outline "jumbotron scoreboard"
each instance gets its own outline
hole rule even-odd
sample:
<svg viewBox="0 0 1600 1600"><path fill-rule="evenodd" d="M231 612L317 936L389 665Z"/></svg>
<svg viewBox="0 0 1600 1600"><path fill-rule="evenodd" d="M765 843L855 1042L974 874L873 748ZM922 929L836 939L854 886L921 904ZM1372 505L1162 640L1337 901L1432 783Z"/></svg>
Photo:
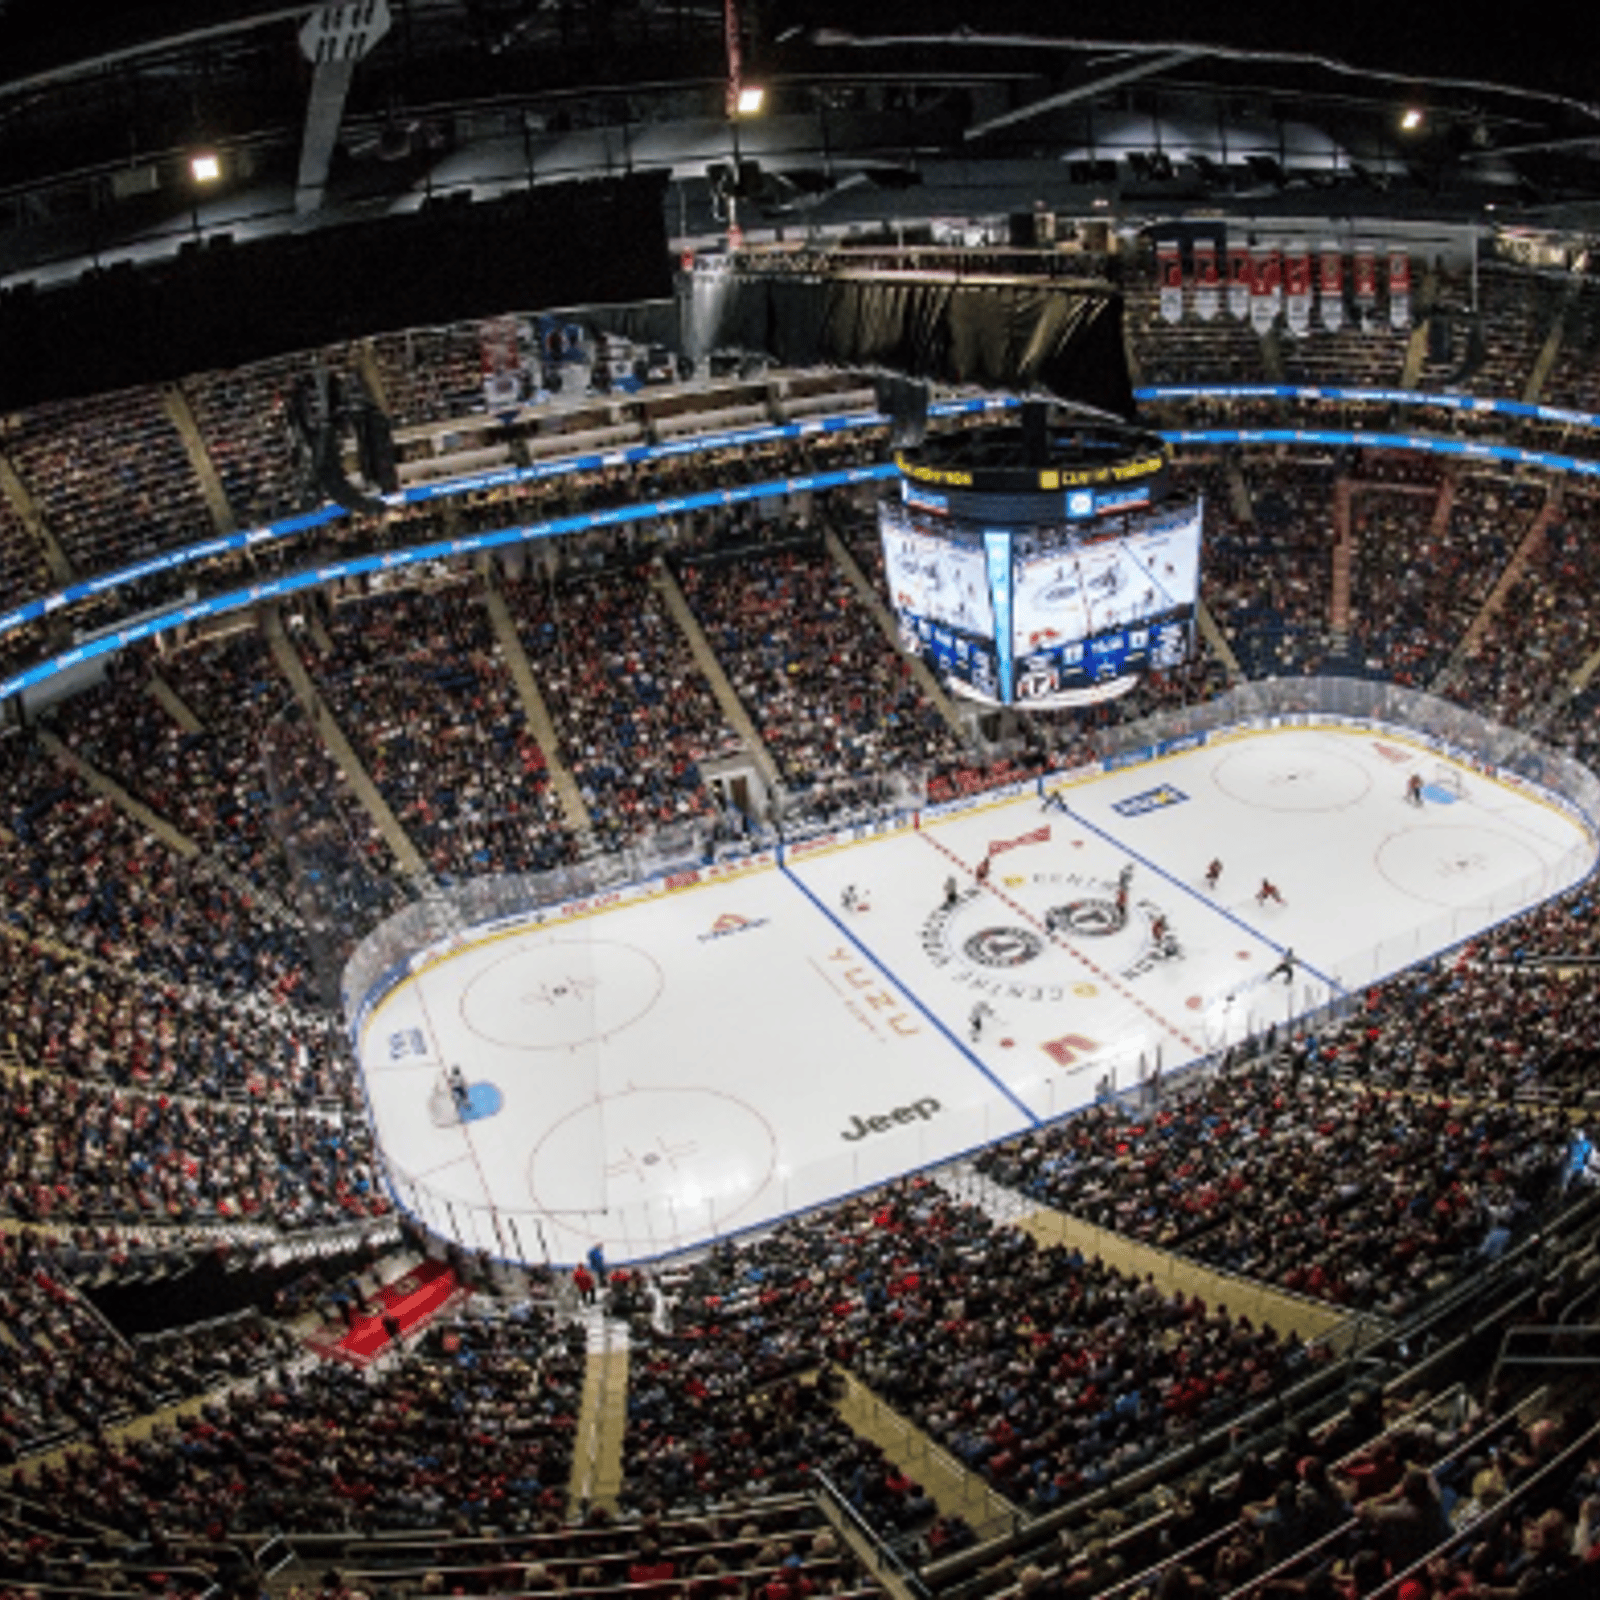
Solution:
<svg viewBox="0 0 1600 1600"><path fill-rule="evenodd" d="M1203 500L1168 497L1169 457L1161 437L1142 429L1039 410L1020 427L996 427L934 438L897 454L898 492L880 500L879 516L888 588L905 649L922 657L955 692L986 703L1039 709L1108 699L1133 687L1145 672L1180 666L1192 653L1200 564Z"/></svg>

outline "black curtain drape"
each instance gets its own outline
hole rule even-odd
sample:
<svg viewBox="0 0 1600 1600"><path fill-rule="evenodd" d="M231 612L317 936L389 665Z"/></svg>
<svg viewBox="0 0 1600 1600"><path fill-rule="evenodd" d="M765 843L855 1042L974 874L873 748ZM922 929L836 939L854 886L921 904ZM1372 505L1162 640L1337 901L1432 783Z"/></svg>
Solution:
<svg viewBox="0 0 1600 1600"><path fill-rule="evenodd" d="M1135 413L1123 335L1121 295L1109 288L1027 283L972 284L831 278L805 279L726 272L697 274L689 286L686 348L696 359L709 352L734 350L765 355L781 365L883 370L904 376L1021 393L1041 392L1127 418Z"/></svg>

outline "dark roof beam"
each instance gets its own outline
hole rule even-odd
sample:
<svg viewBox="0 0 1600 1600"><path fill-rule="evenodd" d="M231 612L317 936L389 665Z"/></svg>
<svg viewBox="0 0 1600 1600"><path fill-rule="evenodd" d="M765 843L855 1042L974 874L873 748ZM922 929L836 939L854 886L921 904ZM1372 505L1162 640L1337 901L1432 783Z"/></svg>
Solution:
<svg viewBox="0 0 1600 1600"><path fill-rule="evenodd" d="M295 196L295 211L302 215L320 208L356 62L368 56L392 25L387 0L360 0L357 4L325 6L308 18L298 34L301 51L314 68L304 125Z"/></svg>
<svg viewBox="0 0 1600 1600"><path fill-rule="evenodd" d="M88 58L77 58L61 65L0 83L0 97L6 97L99 75L110 69L153 55L184 51L200 44L249 32L271 24L296 21L304 17L306 8L303 3L292 7L270 9L218 23L160 37Z"/></svg>
<svg viewBox="0 0 1600 1600"><path fill-rule="evenodd" d="M1125 68L1093 78L1082 84L986 119L964 130L964 138L970 141L997 129L1094 96L1107 90L1161 73L1206 55L1207 51L1196 48L1180 48L1152 58L1147 58Z"/></svg>

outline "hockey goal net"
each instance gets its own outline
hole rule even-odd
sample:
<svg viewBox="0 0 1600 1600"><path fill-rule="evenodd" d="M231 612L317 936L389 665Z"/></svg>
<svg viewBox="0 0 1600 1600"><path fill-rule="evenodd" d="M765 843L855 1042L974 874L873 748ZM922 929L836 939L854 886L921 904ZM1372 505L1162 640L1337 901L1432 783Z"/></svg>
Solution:
<svg viewBox="0 0 1600 1600"><path fill-rule="evenodd" d="M1425 778L1425 794L1442 795L1457 801L1466 799L1466 790L1462 774L1458 768L1444 763L1435 763Z"/></svg>

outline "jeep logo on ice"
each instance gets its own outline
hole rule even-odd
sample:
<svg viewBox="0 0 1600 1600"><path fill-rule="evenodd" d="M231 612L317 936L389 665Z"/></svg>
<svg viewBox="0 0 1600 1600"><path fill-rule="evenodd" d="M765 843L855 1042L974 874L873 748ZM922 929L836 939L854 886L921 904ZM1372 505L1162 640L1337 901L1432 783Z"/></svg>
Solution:
<svg viewBox="0 0 1600 1600"><path fill-rule="evenodd" d="M843 1140L854 1142L870 1134L890 1131L896 1125L902 1126L929 1119L942 1109L939 1101L932 1097L924 1097L907 1106L897 1106L887 1113L863 1117L859 1114L851 1114L851 1126L840 1133Z"/></svg>

